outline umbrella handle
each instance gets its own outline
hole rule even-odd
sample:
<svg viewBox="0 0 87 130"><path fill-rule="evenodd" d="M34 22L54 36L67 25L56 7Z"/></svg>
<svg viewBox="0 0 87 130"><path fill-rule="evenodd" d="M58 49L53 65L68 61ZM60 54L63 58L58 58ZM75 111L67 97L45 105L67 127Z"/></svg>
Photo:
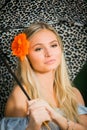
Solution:
<svg viewBox="0 0 87 130"><path fill-rule="evenodd" d="M29 100L31 100L29 96L20 82L15 74L11 69L8 63L7 64L8 57L7 59L6 53L5 55L1 49L0 50L0 57L3 62L7 68L9 72L14 78L18 84L19 86L22 90L28 99Z"/></svg>

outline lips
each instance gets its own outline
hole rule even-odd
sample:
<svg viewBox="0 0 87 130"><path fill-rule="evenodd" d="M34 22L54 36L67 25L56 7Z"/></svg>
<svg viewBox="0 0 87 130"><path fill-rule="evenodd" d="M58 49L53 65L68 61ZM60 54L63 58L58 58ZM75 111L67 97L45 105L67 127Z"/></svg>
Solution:
<svg viewBox="0 0 87 130"><path fill-rule="evenodd" d="M47 61L46 60L45 64L53 64L56 60L55 59L52 59Z"/></svg>

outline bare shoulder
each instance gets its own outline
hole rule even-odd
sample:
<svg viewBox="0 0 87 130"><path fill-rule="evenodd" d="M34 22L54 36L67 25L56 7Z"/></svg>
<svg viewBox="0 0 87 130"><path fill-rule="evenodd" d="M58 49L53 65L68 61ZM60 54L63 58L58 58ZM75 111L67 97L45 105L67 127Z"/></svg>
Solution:
<svg viewBox="0 0 87 130"><path fill-rule="evenodd" d="M76 96L76 100L78 104L80 104L85 105L84 100L80 91L75 87L73 87L73 92L74 92Z"/></svg>
<svg viewBox="0 0 87 130"><path fill-rule="evenodd" d="M19 86L15 86L8 99L6 104L5 111L5 115L8 116L25 116L25 115L27 111L27 99L25 95Z"/></svg>
<svg viewBox="0 0 87 130"><path fill-rule="evenodd" d="M24 93L20 87L19 86L15 86L11 94L13 96L18 99L17 100L19 99L16 97L21 97L22 99L22 96L25 100L26 97ZM23 86L25 90L26 91L27 91L25 86Z"/></svg>

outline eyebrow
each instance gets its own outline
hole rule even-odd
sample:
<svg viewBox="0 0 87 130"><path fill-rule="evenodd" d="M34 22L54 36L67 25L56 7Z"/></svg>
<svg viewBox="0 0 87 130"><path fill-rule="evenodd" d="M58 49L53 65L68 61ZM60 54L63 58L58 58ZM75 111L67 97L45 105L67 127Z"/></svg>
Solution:
<svg viewBox="0 0 87 130"><path fill-rule="evenodd" d="M43 43L36 43L36 44L31 47L34 47L39 45L43 45ZM58 41L56 40L52 40L54 41L49 42L49 44L56 42L58 43Z"/></svg>

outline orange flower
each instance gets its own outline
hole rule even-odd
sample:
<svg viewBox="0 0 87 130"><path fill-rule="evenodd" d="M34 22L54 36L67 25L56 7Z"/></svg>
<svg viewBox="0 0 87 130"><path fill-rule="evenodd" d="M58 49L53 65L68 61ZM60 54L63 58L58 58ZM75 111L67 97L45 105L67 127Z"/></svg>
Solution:
<svg viewBox="0 0 87 130"><path fill-rule="evenodd" d="M22 34L18 34L17 37L16 35L12 43L12 46L11 47L13 55L17 56L18 57L23 61L24 57L28 54L29 45L29 41L27 40L26 35L25 33L20 33Z"/></svg>

